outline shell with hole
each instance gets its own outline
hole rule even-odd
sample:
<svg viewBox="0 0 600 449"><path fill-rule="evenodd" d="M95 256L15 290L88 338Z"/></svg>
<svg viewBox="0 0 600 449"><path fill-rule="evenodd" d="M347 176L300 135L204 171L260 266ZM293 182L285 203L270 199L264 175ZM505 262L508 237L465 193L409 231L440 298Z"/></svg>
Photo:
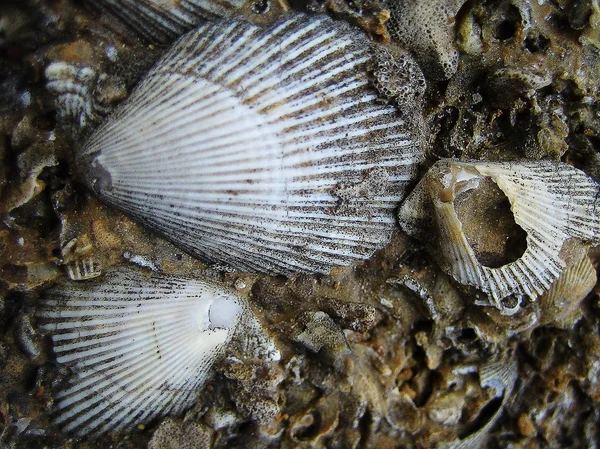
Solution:
<svg viewBox="0 0 600 449"><path fill-rule="evenodd" d="M68 366L72 373L68 386L56 395L57 423L67 431L82 435L124 430L162 415L179 413L192 405L199 390L210 376L212 366L227 350L234 341L247 343L242 350L268 361L278 361L278 352L264 332L243 298L222 286L197 280L148 273L135 269L122 267L110 271L99 280L71 284L49 291L37 313L43 331L51 333L58 362Z"/></svg>
<svg viewBox="0 0 600 449"><path fill-rule="evenodd" d="M145 77L128 100L97 130L84 147L80 160L84 179L103 201L120 209L194 255L241 270L285 274L298 272L327 273L333 266L346 266L369 257L388 242L396 225L394 211L416 173L417 166L424 156L421 133L412 125L422 113L417 106L400 110L381 101L368 73L374 58L390 54L373 50L380 44L371 43L360 31L322 16L292 15L265 29L236 19L202 26L179 40ZM413 67L412 76L423 77Z"/></svg>
<svg viewBox="0 0 600 449"><path fill-rule="evenodd" d="M534 299L546 292L563 271L567 262L561 258L561 249L570 238L596 244L600 241L599 186L581 171L566 164L546 161L497 163L442 160L435 164L401 206L399 217L402 228L409 234L425 241L440 266L461 283L477 287L492 298L492 304L508 315L517 311L524 296Z"/></svg>

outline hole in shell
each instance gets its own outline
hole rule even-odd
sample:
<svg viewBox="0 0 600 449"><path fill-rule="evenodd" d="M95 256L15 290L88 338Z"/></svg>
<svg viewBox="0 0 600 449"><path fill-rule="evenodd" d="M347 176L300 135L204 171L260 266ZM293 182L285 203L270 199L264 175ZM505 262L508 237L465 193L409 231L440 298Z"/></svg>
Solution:
<svg viewBox="0 0 600 449"><path fill-rule="evenodd" d="M482 265L491 268L497 268L515 261L521 257L527 248L527 233L515 222L510 203L507 197L492 179L486 177L480 180L478 187L458 193L455 198L454 205L458 218L463 226L463 232L477 259Z"/></svg>
<svg viewBox="0 0 600 449"><path fill-rule="evenodd" d="M513 294L501 299L500 303L504 308L509 310L514 309L520 305L521 305L522 299L522 298L518 296Z"/></svg>
<svg viewBox="0 0 600 449"><path fill-rule="evenodd" d="M499 40L506 40L514 36L516 29L516 24L512 22L508 21L503 21L498 27L496 31L495 37Z"/></svg>
<svg viewBox="0 0 600 449"><path fill-rule="evenodd" d="M526 38L524 43L525 47L530 53L534 53L543 52L550 47L550 40L544 36L539 34L537 35L530 35Z"/></svg>
<svg viewBox="0 0 600 449"><path fill-rule="evenodd" d="M468 327L466 328L461 329L460 333L458 337L458 341L462 343L466 344L474 342L477 338L477 334L473 328Z"/></svg>
<svg viewBox="0 0 600 449"><path fill-rule="evenodd" d="M209 329L213 330L216 329L229 329L234 327L239 315L241 312L241 308L239 304L233 300L221 298L217 298L209 308L209 320L210 322Z"/></svg>
<svg viewBox="0 0 600 449"><path fill-rule="evenodd" d="M252 5L252 9L254 13L259 14L266 14L270 9L270 1L268 0L256 0Z"/></svg>

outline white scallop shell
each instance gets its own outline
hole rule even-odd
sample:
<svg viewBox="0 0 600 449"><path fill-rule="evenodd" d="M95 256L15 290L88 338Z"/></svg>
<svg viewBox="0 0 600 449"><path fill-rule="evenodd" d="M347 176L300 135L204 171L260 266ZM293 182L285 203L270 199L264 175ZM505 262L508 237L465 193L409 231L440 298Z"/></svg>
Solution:
<svg viewBox="0 0 600 449"><path fill-rule="evenodd" d="M57 422L67 430L85 435L125 429L168 413L179 413L192 404L199 389L210 375L213 363L222 355L229 340L248 322L253 326L256 320L241 297L225 288L199 281L154 274L150 276L138 270L120 268L105 275L102 283L75 283L50 292L38 314L43 324L42 329L51 332L58 362L72 367L73 376L68 387L57 395Z"/></svg>
<svg viewBox="0 0 600 449"><path fill-rule="evenodd" d="M100 8L117 17L130 26L141 35L152 42L163 43L171 42L205 20L215 20L231 16L233 12L240 8L247 3L247 0L89 0L85 2L96 8Z"/></svg>
<svg viewBox="0 0 600 449"><path fill-rule="evenodd" d="M395 107L379 102L377 92L370 86L367 72L372 56L372 46L361 32L327 18L297 15L264 29L238 20L206 25L183 37L149 73L128 100L91 138L84 149L83 168L88 184L108 203L122 209L193 254L243 270L288 274L301 271L327 273L332 266L346 265L367 257L387 243L395 226L394 212L424 155L411 128ZM401 111L408 119L421 113L416 107Z"/></svg>
<svg viewBox="0 0 600 449"><path fill-rule="evenodd" d="M461 283L476 286L490 295L500 309L506 309L499 301L510 295L536 297L545 292L560 275L566 265L559 255L564 243L572 237L587 242L598 242L600 238L600 223L598 203L599 187L580 170L566 164L546 161L499 163L446 161L435 164L403 204L399 213L400 224L407 233L426 241L441 267ZM478 260L463 231L463 227L454 208L454 200L457 194L478 188L479 184L485 178L491 179L502 191L510 202L514 220L527 234L527 247L520 258L497 268L492 268L482 265Z"/></svg>

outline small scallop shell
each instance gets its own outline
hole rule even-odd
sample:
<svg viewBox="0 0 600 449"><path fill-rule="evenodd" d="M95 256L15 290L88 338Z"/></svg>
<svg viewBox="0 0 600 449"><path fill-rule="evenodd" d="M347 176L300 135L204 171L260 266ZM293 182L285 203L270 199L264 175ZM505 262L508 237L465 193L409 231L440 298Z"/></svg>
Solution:
<svg viewBox="0 0 600 449"><path fill-rule="evenodd" d="M577 309L583 299L587 296L597 283L597 277L596 270L589 258L587 245L573 244L570 240L563 248L561 256L567 262L567 266L559 278L552 285L548 291L539 298L541 312L540 325L551 323L555 326Z"/></svg>
<svg viewBox="0 0 600 449"><path fill-rule="evenodd" d="M118 77L100 73L94 68L89 65L69 63L62 61L50 63L46 68L44 73L46 80L46 88L52 96L60 124L76 132L82 128L95 126L114 109L114 103L126 97L126 90L122 82Z"/></svg>
<svg viewBox="0 0 600 449"><path fill-rule="evenodd" d="M242 270L287 274L295 272L327 272L334 266L347 265L367 257L387 243L395 226L394 212L424 155L409 119L421 113L415 106L402 111L406 121L394 106L378 102L378 93L370 84L367 70L373 56L373 46L361 32L327 18L296 15L265 29L238 20L204 25L181 39L148 74L129 99L87 142L81 163L87 182L104 201L121 209L195 255Z"/></svg>
<svg viewBox="0 0 600 449"><path fill-rule="evenodd" d="M76 281L81 281L96 278L102 274L101 267L98 261L93 257L84 257L73 261L66 264L66 270L70 279Z"/></svg>
<svg viewBox="0 0 600 449"><path fill-rule="evenodd" d="M49 292L38 315L43 323L42 329L51 333L58 362L70 366L73 373L70 386L57 395L58 424L80 435L96 434L113 430L118 431L169 413L179 413L192 404L199 389L210 375L212 365L223 353L228 342L237 333L244 331L245 323L256 321L243 299L228 289L200 281L153 274L149 276L139 270L120 268L105 275L102 282L77 283Z"/></svg>
<svg viewBox="0 0 600 449"><path fill-rule="evenodd" d="M551 285L561 274L566 264L559 256L564 243L572 237L587 242L598 242L600 235L600 219L598 215L598 186L582 172L566 164L551 162L488 163L482 162L463 162L446 160L436 163L402 205L399 214L400 224L407 233L427 242L441 267L461 283L478 287L493 298L500 309L507 313L511 310L500 301L510 295L536 297L549 289ZM475 220L462 222L457 212L457 201L460 196L477 194L480 190L484 194L492 188L499 188L508 199L515 223L526 233L526 247L519 257L498 266L490 267L481 262L467 235L467 227L485 239L490 238L482 230L482 223Z"/></svg>

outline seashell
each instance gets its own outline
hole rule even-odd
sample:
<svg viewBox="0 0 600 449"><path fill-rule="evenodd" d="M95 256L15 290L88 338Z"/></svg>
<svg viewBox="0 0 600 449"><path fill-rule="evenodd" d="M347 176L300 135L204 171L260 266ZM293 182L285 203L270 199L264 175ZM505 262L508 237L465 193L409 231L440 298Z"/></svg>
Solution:
<svg viewBox="0 0 600 449"><path fill-rule="evenodd" d="M491 388L494 392L496 400L489 401L484 408L485 413L488 417L487 421L479 428L472 433L462 438L451 443L447 447L450 449L477 449L485 446L488 435L503 414L503 409L510 401L518 375L516 356L512 351L508 351L498 359L484 364L479 368L480 385L484 388ZM498 403L495 411L490 409L494 402Z"/></svg>
<svg viewBox="0 0 600 449"><path fill-rule="evenodd" d="M83 232L79 232L76 238L68 238L75 229L66 216L61 216L62 226L60 237L61 243L68 239L65 243L61 245L62 262L70 279L74 281L82 281L95 278L102 274L102 268L101 263L94 254L96 251L87 233Z"/></svg>
<svg viewBox="0 0 600 449"><path fill-rule="evenodd" d="M395 226L394 212L423 157L419 139L403 117L421 114L418 108L408 108L401 113L394 107L377 101L377 91L370 86L367 66L373 55L372 46L359 31L327 18L295 15L266 28L235 20L204 25L181 39L154 67L131 96L86 143L81 161L86 182L104 201L128 213L194 255L241 270L285 274L297 272L328 272L333 266L348 265L371 254L387 243Z"/></svg>
<svg viewBox="0 0 600 449"><path fill-rule="evenodd" d="M520 298L525 295L533 299L544 293L561 274L566 262L559 256L565 241L574 238L586 242L597 242L600 235L600 221L597 210L598 186L582 172L566 164L551 162L527 162L493 163L444 160L435 164L401 207L399 217L402 228L409 234L426 241L441 267L459 282L477 287L490 295L499 309L506 313L515 312L519 306ZM508 231L510 224L502 217L494 216L495 210L502 210L495 202L496 191L509 201L514 221L512 231ZM496 250L487 248L494 237L502 239L499 260L487 257ZM511 240L519 240L522 236L526 247L513 250L510 246ZM511 294L517 303L501 302Z"/></svg>
<svg viewBox="0 0 600 449"><path fill-rule="evenodd" d="M572 240L564 244L560 257L568 263L561 275L539 299L541 312L540 321L541 326L552 322L555 326L575 310L594 287L597 281L596 271L588 255L588 247Z"/></svg>
<svg viewBox="0 0 600 449"><path fill-rule="evenodd" d="M86 65L70 63L60 61L50 63L46 68L44 73L46 78L46 88L52 96L59 120L63 126L72 127L77 130L96 125L113 110L114 104L126 97L126 90L120 78L102 73L98 73L96 69Z"/></svg>
<svg viewBox="0 0 600 449"><path fill-rule="evenodd" d="M128 25L148 41L156 43L169 43L206 20L216 20L244 13L245 17L256 19L259 23L263 14L268 16L279 14L287 10L286 6L283 1L267 0L260 5L256 2L245 0L87 0L86 3L95 8L100 9L116 17Z"/></svg>
<svg viewBox="0 0 600 449"><path fill-rule="evenodd" d="M33 360L41 356L42 352L42 340L40 336L33 327L31 321L30 316L21 313L15 320L14 327L14 335L16 343L23 353L27 355L30 360Z"/></svg>
<svg viewBox="0 0 600 449"><path fill-rule="evenodd" d="M43 322L42 329L51 333L58 362L71 367L73 375L69 386L57 395L57 423L80 435L97 434L107 431L126 429L161 415L179 413L192 404L199 389L210 375L212 365L224 352L227 344L238 333L244 333L246 323L256 321L244 300L232 291L206 282L155 274L151 276L129 267L108 271L101 283L76 283L51 291L37 315Z"/></svg>
<svg viewBox="0 0 600 449"><path fill-rule="evenodd" d="M54 100L59 118L63 122L72 123L81 128L85 127L89 123L98 120L99 116L94 109L93 98L93 92L98 75L93 68L86 66L81 67L76 65L63 62L53 62L45 69L46 87L54 96Z"/></svg>

